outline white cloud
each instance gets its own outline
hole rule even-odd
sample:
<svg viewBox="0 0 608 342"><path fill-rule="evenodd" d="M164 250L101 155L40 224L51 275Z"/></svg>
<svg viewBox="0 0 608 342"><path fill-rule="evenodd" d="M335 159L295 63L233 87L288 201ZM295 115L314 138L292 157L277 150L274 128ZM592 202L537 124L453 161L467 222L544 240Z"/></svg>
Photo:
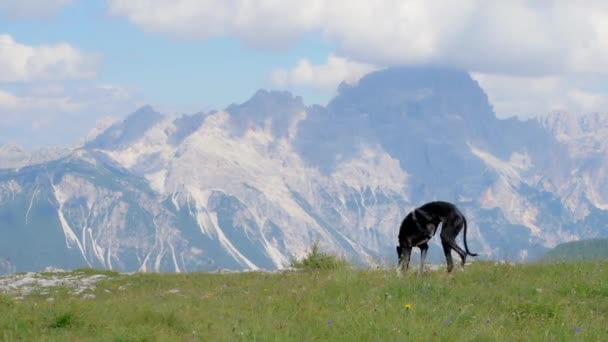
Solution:
<svg viewBox="0 0 608 342"><path fill-rule="evenodd" d="M59 96L43 97L34 96L30 94L20 95L5 91L0 91L0 122L5 122L12 120L16 120L21 117L29 111L40 112L47 110L51 113L56 112L71 112L75 111L75 107L70 100L70 99L63 94Z"/></svg>
<svg viewBox="0 0 608 342"><path fill-rule="evenodd" d="M542 114L558 108L573 111L606 111L606 87L598 86L595 78L608 77L608 2L601 0L573 1L533 1L523 0L501 1L469 0L386 0L382 1L360 0L341 1L323 0L296 1L240 0L107 0L110 14L121 16L145 30L183 38L205 39L220 36L236 37L247 44L260 47L289 46L305 33L319 33L336 47L336 54L342 57L332 56L325 65L314 65L304 58L292 70L276 70L272 76L274 83L283 86L303 85L320 89L333 89L340 78L355 74L350 61L377 66L427 64L459 68L476 74L499 113L504 116Z"/></svg>
<svg viewBox="0 0 608 342"><path fill-rule="evenodd" d="M106 115L117 114L113 112L122 105L134 103L136 98L132 91L124 87L104 84L97 84L81 85L71 89L66 89L60 85L52 84L51 85L30 87L22 92L12 92L0 90L0 123L5 122L7 117L16 116L44 114L48 116L61 115L65 114L78 116L91 110L95 112L102 112Z"/></svg>
<svg viewBox="0 0 608 342"><path fill-rule="evenodd" d="M147 31L163 33L188 38L207 38L217 36L236 34L249 43L264 46L274 46L288 43L295 36L301 33L318 27L319 14L325 1L312 0L304 2L305 6L292 1L204 0L108 0L109 12L115 15L125 16L132 22Z"/></svg>
<svg viewBox="0 0 608 342"><path fill-rule="evenodd" d="M31 86L21 91L0 90L0 135L4 140L23 146L58 144L65 145L74 144L95 126L96 121L106 116L126 115L143 104L131 90L119 86L99 84L83 84L68 88L55 84Z"/></svg>
<svg viewBox="0 0 608 342"><path fill-rule="evenodd" d="M18 104L19 103L19 99L14 95L8 92L3 92L5 91L0 90L0 110L5 109L10 109L15 108Z"/></svg>
<svg viewBox="0 0 608 342"><path fill-rule="evenodd" d="M88 131L93 127L98 118L109 115L125 115L141 104L131 90L119 86L98 84L93 80L101 57L86 53L65 43L49 45L31 46L16 42L11 35L0 34L0 135L3 141L28 146L56 144L69 145L77 142Z"/></svg>
<svg viewBox="0 0 608 342"><path fill-rule="evenodd" d="M18 43L10 35L4 34L0 34L0 82L26 82L44 80L54 80L90 78L95 76L95 71L100 61L99 56L83 52L65 43L61 43L53 45L30 46Z"/></svg>
<svg viewBox="0 0 608 342"><path fill-rule="evenodd" d="M0 14L9 15L7 16L22 18L41 18L48 17L56 13L61 8L72 2L72 0L0 0Z"/></svg>
<svg viewBox="0 0 608 342"><path fill-rule="evenodd" d="M333 92L341 82L351 83L356 83L361 77L370 72L379 68L369 64L354 62L338 56L330 54L325 64L319 65L315 65L306 59L300 60L298 64L291 70L279 69L273 72L272 79L275 84L282 87L303 86L331 92Z"/></svg>
<svg viewBox="0 0 608 342"><path fill-rule="evenodd" d="M391 0L380 1L358 0L345 1L313 0L305 1L219 0L108 0L110 14L122 16L146 30L190 38L204 38L226 35L236 36L249 44L273 46L290 42L304 32L319 32L337 44L340 55L356 60L378 65L428 63L453 66L476 72L533 75L548 75L564 71L577 72L608 72L608 21L608 3L601 1L556 1L538 2L521 0L503 1L465 0L461 1Z"/></svg>
<svg viewBox="0 0 608 342"><path fill-rule="evenodd" d="M499 117L509 117L515 115L519 117L528 117L546 114L553 111L567 111L575 113L606 112L608 108L608 93L595 91L588 87L602 81L592 77L568 76L543 76L539 77L517 76L510 76L491 74L472 73L472 77L478 81L483 89L487 92L490 101Z"/></svg>

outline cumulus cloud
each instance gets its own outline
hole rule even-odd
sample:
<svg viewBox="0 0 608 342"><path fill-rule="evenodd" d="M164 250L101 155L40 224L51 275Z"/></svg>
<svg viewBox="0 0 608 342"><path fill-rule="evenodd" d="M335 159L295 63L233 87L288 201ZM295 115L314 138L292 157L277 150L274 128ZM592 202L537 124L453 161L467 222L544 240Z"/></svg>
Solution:
<svg viewBox="0 0 608 342"><path fill-rule="evenodd" d="M200 0L108 0L109 13L126 17L130 21L147 31L156 32L187 38L207 38L217 36L236 34L249 43L260 46L275 46L290 43L291 39L301 33L318 27L318 16L324 1L312 0L300 3L292 1Z"/></svg>
<svg viewBox="0 0 608 342"><path fill-rule="evenodd" d="M595 90L601 88L592 85L600 84L602 80L593 77L571 76L566 75L558 76L513 76L490 74L472 73L472 77L478 81L483 89L487 92L490 101L499 117L506 117L517 116L523 118L545 114L555 111L566 111L576 113L606 112L608 108L608 93Z"/></svg>
<svg viewBox="0 0 608 342"><path fill-rule="evenodd" d="M103 84L97 84L81 85L69 90L58 84L52 84L48 85L33 86L19 92L12 92L0 90L0 108L8 109L17 114L23 114L28 111L43 111L51 114L57 112L72 114L95 107L100 111L111 111L115 104L128 102L133 99L133 93L127 88L118 86Z"/></svg>
<svg viewBox="0 0 608 342"><path fill-rule="evenodd" d="M94 127L97 120L106 116L126 115L143 104L132 90L119 86L104 84L82 84L72 87L66 87L56 84L23 87L18 91L12 91L0 89L0 135L5 140L27 147L31 146L52 144L69 145L75 143Z"/></svg>
<svg viewBox="0 0 608 342"><path fill-rule="evenodd" d="M341 82L351 83L356 83L361 77L370 72L379 68L370 64L361 63L350 61L345 58L330 54L325 64L316 65L305 59L300 60L298 64L291 70L279 69L273 72L272 79L275 84L281 87L303 86L331 92L334 91Z"/></svg>
<svg viewBox="0 0 608 342"><path fill-rule="evenodd" d="M75 111L75 104L67 97L62 94L59 96L36 96L32 94L27 94L21 95L6 91L0 91L0 122L7 123L13 120L18 120L25 114L28 112L40 112L48 110L49 114L59 112L71 112Z"/></svg>
<svg viewBox="0 0 608 342"><path fill-rule="evenodd" d="M83 52L65 43L50 45L30 46L16 42L9 34L0 34L0 82L24 82L44 80L57 80L90 78L95 76L95 71L100 61L100 56Z"/></svg>
<svg viewBox="0 0 608 342"><path fill-rule="evenodd" d="M7 92L0 90L0 110L4 109L8 109L15 108L18 104L19 103L19 99L14 95L8 92Z"/></svg>
<svg viewBox="0 0 608 342"><path fill-rule="evenodd" d="M48 17L56 13L61 8L72 2L72 0L5 0L0 2L0 14L7 16L21 18L41 18Z"/></svg>
<svg viewBox="0 0 608 342"><path fill-rule="evenodd" d="M98 84L94 79L100 60L99 56L84 52L66 43L32 46L20 43L7 34L0 34L0 134L2 140L28 147L39 145L57 144L68 145L73 144L92 128L98 118L110 115L124 115L135 109L141 103L130 89L114 85Z"/></svg>
<svg viewBox="0 0 608 342"><path fill-rule="evenodd" d="M340 78L355 74L352 60L363 66L413 65L421 64L453 67L475 73L502 116L542 114L557 108L575 111L606 111L606 91L593 90L588 83L593 77L607 77L608 68L608 2L601 0L575 1L532 1L524 0L502 1L468 0L389 0L381 1L359 0L342 1L320 0L299 1L229 0L107 0L109 13L123 17L144 30L190 39L224 36L236 37L247 44L259 47L273 47L291 45L302 35L308 33L319 34L336 46L336 54L343 57L330 56L325 65L314 65L304 58L291 70L276 70L272 76L274 83L281 86L302 85L319 89L333 89Z"/></svg>
<svg viewBox="0 0 608 342"><path fill-rule="evenodd" d="M108 0L110 14L123 16L145 30L192 38L205 38L233 34L248 43L259 45L274 45L289 42L305 32L319 32L337 44L339 53L351 59L378 65L428 63L453 66L476 72L533 75L549 75L566 70L576 72L608 72L608 64L604 62L608 57L608 3L601 1L557 1L537 2L521 0L505 1L466 0L460 1L393 0L379 1L360 0L342 1L318 0L303 1L218 0Z"/></svg>

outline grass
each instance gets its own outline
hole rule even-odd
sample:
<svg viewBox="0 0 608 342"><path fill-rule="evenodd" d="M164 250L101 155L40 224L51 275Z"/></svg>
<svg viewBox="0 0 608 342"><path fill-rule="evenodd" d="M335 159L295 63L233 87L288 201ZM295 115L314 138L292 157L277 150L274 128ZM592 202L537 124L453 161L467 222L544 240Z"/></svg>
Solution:
<svg viewBox="0 0 608 342"><path fill-rule="evenodd" d="M125 275L113 274L96 284L94 299L84 299L60 288L45 295L34 294L21 300L0 294L0 340L111 341L237 341L241 340L274 341L350 340L365 341L429 340L486 341L502 340L515 341L541 340L574 341L608 340L608 263L598 262L510 265L481 262L469 265L465 271L447 275L443 269L417 277L413 271L399 278L394 270L357 270L342 268L276 273L255 272L228 274L193 273L189 274L141 274Z"/></svg>

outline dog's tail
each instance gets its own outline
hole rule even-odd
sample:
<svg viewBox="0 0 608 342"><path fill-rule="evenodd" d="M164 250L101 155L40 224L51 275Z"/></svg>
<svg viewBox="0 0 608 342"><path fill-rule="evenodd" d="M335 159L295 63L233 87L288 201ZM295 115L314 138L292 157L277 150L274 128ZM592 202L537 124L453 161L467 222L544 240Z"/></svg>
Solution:
<svg viewBox="0 0 608 342"><path fill-rule="evenodd" d="M467 254L474 257L478 255L478 254L470 252L467 245L466 235L467 231L467 225L466 216L465 218L463 214L464 226L464 237L463 237L465 249Z"/></svg>

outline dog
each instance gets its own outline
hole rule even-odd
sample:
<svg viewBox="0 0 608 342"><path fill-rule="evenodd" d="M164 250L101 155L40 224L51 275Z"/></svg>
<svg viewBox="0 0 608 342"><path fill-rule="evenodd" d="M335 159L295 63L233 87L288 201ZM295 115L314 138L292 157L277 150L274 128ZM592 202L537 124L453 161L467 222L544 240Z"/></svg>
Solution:
<svg viewBox="0 0 608 342"><path fill-rule="evenodd" d="M467 245L466 235L467 229L467 222L465 217L457 207L452 203L441 201L433 201L425 204L409 213L404 219L401 224L398 238L399 244L396 248L399 262L399 268L402 273L408 270L412 248L419 247L421 254L419 274L422 274L425 260L428 249L428 242L435 234L440 223L442 224L441 235L441 240L447 264L447 270L449 274L453 269L453 263L451 254L451 250L457 251L461 259L461 265L464 267L467 255L474 257L478 255L470 252ZM465 250L458 246L456 242L456 238L464 226L464 242Z"/></svg>

